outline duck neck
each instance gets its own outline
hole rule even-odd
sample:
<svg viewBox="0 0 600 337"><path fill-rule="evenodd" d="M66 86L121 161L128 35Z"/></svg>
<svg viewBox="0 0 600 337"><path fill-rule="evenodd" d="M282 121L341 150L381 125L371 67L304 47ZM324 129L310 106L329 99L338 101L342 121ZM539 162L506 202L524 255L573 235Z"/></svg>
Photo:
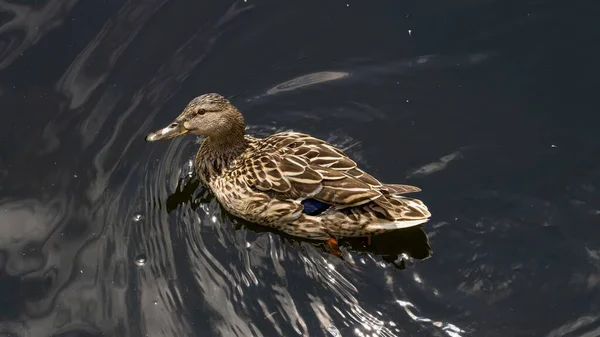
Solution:
<svg viewBox="0 0 600 337"><path fill-rule="evenodd" d="M247 145L247 142L245 138L244 129L233 132L233 131L225 135L211 136L207 137L204 143L208 150L220 157L228 157L234 158L244 151Z"/></svg>
<svg viewBox="0 0 600 337"><path fill-rule="evenodd" d="M248 142L245 138L244 127L240 129L229 130L226 134L209 136L203 141L196 157L196 166L202 179L208 182L211 178L220 174L238 157L242 154L248 145Z"/></svg>

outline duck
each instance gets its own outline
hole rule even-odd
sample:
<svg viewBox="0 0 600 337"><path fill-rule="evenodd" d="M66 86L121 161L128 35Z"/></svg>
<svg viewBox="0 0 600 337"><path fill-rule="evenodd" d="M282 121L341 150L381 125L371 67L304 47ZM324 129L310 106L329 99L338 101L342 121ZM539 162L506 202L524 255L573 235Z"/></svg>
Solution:
<svg viewBox="0 0 600 337"><path fill-rule="evenodd" d="M170 139L188 134L204 137L194 159L194 169L201 183L208 188L227 212L246 221L269 227L295 237L304 239L326 241L334 245L339 238L368 237L390 231L408 228L423 224L431 218L430 210L422 201L405 195L421 191L417 186L382 183L363 170L341 149L323 140L304 133L289 131L275 133L263 138L254 137L246 133L246 124L241 111L222 95L215 93L206 93L192 99L177 118L167 126L147 134L144 140L151 142Z"/></svg>

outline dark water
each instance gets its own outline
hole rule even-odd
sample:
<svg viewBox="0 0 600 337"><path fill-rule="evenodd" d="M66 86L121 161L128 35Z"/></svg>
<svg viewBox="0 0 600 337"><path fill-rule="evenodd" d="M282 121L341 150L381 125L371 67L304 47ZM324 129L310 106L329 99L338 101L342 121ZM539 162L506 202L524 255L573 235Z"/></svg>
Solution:
<svg viewBox="0 0 600 337"><path fill-rule="evenodd" d="M455 1L83 1L72 0L34 1L1 0L0 11L0 336L600 336L600 151L598 6L591 2L459 0ZM190 164L198 144L192 136L156 144L145 143L142 136L172 120L192 97L209 91L227 95L244 113L251 133L258 135L289 129L310 133L344 148L361 165L382 181L413 184L424 188L420 195L434 215L423 227L379 236L367 248L362 240L343 241L344 260L328 254L322 245L292 239L230 218L197 182Z"/></svg>

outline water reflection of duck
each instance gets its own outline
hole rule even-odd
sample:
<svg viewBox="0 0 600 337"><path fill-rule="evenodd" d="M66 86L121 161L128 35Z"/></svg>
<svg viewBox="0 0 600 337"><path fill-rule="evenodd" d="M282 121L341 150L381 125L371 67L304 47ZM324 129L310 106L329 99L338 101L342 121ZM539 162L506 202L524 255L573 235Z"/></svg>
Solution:
<svg viewBox="0 0 600 337"><path fill-rule="evenodd" d="M194 163L195 169L204 185L208 186L223 207L236 217L273 228L295 237L314 240L326 240L335 245L335 238L365 237L393 230L416 226L429 220L430 214L427 208L420 200L403 196L402 194L421 191L416 187L407 185L383 184L361 169L343 152L322 140L301 133L291 132L282 132L260 139L245 134L245 122L239 110L219 94L205 94L192 100L173 123L146 136L147 142L173 138L188 133L207 136L197 153Z"/></svg>

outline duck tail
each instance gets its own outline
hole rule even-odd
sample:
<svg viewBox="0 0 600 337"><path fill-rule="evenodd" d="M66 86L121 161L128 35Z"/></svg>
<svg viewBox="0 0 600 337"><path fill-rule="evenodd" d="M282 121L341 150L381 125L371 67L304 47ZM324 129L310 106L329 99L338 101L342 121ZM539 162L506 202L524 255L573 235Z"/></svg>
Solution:
<svg viewBox="0 0 600 337"><path fill-rule="evenodd" d="M381 229L388 230L412 227L428 222L431 215L427 207L421 200L397 195L384 195L373 202L377 204L379 212L381 212L384 217L377 221L367 225L367 230L379 230Z"/></svg>
<svg viewBox="0 0 600 337"><path fill-rule="evenodd" d="M370 224L366 226L367 231L388 230L403 229L417 226L427 222L430 219L422 219L420 220L407 220L388 222L379 222Z"/></svg>
<svg viewBox="0 0 600 337"><path fill-rule="evenodd" d="M403 194L410 193L419 192L422 190L421 189L415 186L410 185L394 184L384 184L382 188L391 194Z"/></svg>

